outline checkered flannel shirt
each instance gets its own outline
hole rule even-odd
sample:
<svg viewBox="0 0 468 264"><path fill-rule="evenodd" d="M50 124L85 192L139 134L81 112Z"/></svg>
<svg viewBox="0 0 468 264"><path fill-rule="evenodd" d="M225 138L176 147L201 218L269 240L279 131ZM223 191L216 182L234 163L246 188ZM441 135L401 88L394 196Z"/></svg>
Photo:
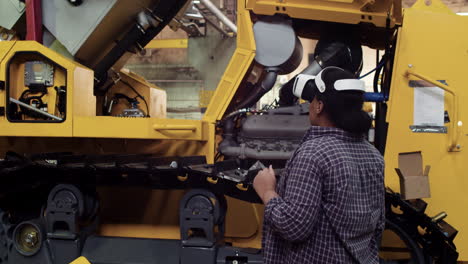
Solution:
<svg viewBox="0 0 468 264"><path fill-rule="evenodd" d="M286 167L277 184L277 192L280 196L270 200L265 208L263 238L262 244L265 264L289 263L360 263L367 264L378 263L378 249L384 226L384 162L380 153L361 136L357 136L337 128L329 128L313 126L306 133L301 144L287 163Z"/></svg>

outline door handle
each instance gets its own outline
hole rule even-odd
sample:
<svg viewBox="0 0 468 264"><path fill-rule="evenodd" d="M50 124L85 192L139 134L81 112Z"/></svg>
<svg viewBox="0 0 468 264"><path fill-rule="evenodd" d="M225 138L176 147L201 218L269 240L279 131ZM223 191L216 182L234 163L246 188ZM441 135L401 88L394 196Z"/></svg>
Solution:
<svg viewBox="0 0 468 264"><path fill-rule="evenodd" d="M452 108L453 118L451 122L452 123L448 133L449 133L450 143L448 151L461 151L461 146L459 142L459 136L460 132L459 130L462 122L458 120L459 116L459 112L458 105L459 107L458 97L456 91L448 86L428 77L417 72L412 68L405 71L408 78L411 75L417 78L425 81L443 90L452 95L453 99L453 103Z"/></svg>
<svg viewBox="0 0 468 264"><path fill-rule="evenodd" d="M197 129L198 128L194 125L178 125L170 124L172 125L155 124L154 126L153 124L153 129L157 131L196 131Z"/></svg>

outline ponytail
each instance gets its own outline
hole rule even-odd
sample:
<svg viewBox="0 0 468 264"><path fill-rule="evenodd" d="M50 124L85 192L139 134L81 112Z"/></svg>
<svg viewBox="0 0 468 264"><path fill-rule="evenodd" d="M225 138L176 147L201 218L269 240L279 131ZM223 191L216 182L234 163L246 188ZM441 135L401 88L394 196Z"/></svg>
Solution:
<svg viewBox="0 0 468 264"><path fill-rule="evenodd" d="M363 93L356 91L335 91L326 95L320 96L325 105L324 110L328 115L330 119L337 127L354 134L363 134L367 133L371 126L372 120L368 113L364 112L362 109L364 100L363 99Z"/></svg>
<svg viewBox="0 0 468 264"><path fill-rule="evenodd" d="M336 126L342 129L351 133L358 134L363 134L367 133L371 126L372 121L370 116L366 112L362 111L352 111L344 114L333 120Z"/></svg>

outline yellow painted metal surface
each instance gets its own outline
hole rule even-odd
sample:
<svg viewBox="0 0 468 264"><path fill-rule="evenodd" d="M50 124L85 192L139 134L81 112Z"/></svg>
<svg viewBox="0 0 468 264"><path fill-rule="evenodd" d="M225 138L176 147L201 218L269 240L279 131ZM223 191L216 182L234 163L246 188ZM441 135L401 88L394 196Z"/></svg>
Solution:
<svg viewBox="0 0 468 264"><path fill-rule="evenodd" d="M422 151L424 165L431 165L431 171L429 175L431 190L431 198L425 199L428 203L428 215L432 216L442 211L448 212L447 222L454 226L459 232L455 242L460 253L460 260L468 260L468 209L468 177L467 172L468 151L463 147L467 137L468 105L461 103L468 100L466 72L468 68L468 36L466 32L468 25L468 17L458 16L454 14L438 0L432 0L432 6L427 6L424 1L418 1L412 8L404 10L404 18L403 25L399 31L387 120L389 124L389 128L385 155L386 167L386 184L394 190L399 191L398 177L394 169L398 166L397 156L399 152ZM413 133L408 126L413 125L413 116L414 88L409 87L409 80L445 80L449 89L454 92L456 96L452 96L449 92L445 92L445 110L449 112L450 122L445 124L448 130L448 134L420 133ZM460 144L460 151L451 151L454 145L454 135L456 144ZM456 126L458 121L462 121L462 126ZM460 102L457 106L456 99Z"/></svg>
<svg viewBox="0 0 468 264"><path fill-rule="evenodd" d="M202 127L202 121L196 120L168 119L146 118L135 118L113 117L106 116L90 117L79 117L74 117L73 136L78 137L107 138L129 138L152 139L173 139L196 140L209 140L203 136Z"/></svg>
<svg viewBox="0 0 468 264"><path fill-rule="evenodd" d="M79 258L70 263L71 264L93 264L91 263L84 257L79 257Z"/></svg>
<svg viewBox="0 0 468 264"><path fill-rule="evenodd" d="M432 6L428 7L420 0L413 8L406 10L403 26L399 31L388 116L389 128L386 153L386 183L395 190L399 189L398 178L394 170L397 165L398 153L419 150L423 152L424 163L432 166L430 177L433 198L427 199L429 205L428 214L433 215L443 210L449 214L448 222L461 231L456 241L462 260L468 260L468 224L465 220L468 216L468 197L465 193L468 187L464 164L468 158L468 151L462 148L466 136L464 127L453 127L454 122L461 121L467 125L468 107L461 104L456 105L455 97L462 103L468 95L463 89L468 61L468 37L465 31L468 26L468 19L453 14L437 0L432 0ZM401 24L400 2L337 0L333 1L313 0L247 0L238 2L238 25L237 48L208 106L202 121L152 118L123 118L94 116L88 108L67 104L68 119L62 124L10 124L0 117L0 136L9 136L0 140L1 150L15 150L21 153L72 151L83 153L150 153L163 156L177 156L206 155L208 162L213 162L216 149L215 122L221 119L252 64L256 51L250 11L259 14L283 13L292 17L346 23L373 23L381 28L386 24L387 12L391 14L391 25ZM183 195L182 191L120 190L112 189L100 189L103 200L103 223L100 228L100 235L158 238L179 238L178 219L178 202ZM408 128L412 124L413 92L407 81L420 79L445 80L448 84L447 89L457 95L453 98L446 93L445 104L453 120L448 126L449 134L415 134ZM240 247L260 247L263 209L262 205L254 205L228 198L226 240ZM53 52L36 42L0 42L0 56L11 56L15 51L28 50L37 51L66 68L71 90L81 84L92 86L92 78L88 69ZM186 48L186 42L175 40L158 40L149 44L146 48ZM8 59L2 59L0 65L0 80L5 80L5 66ZM68 93L67 102L75 101L75 95ZM74 264L88 263L85 258L75 260ZM0 106L6 100L0 92ZM459 144L461 151L449 151ZM80 78L76 78L76 69L81 72ZM115 219L125 219L116 224Z"/></svg>
<svg viewBox="0 0 468 264"><path fill-rule="evenodd" d="M209 130L212 134L201 131L209 126L203 125L203 121L197 120L160 119L156 118L127 118L96 116L96 100L93 94L93 72L85 67L58 54L34 41L22 41L18 42L0 42L0 56L4 57L0 64L1 71L0 80L5 80L6 64L17 52L32 51L39 53L58 64L66 70L67 96L67 117L63 123L11 123L4 117L0 118L0 136L47 137L74 137L107 138L152 139L174 139L210 141L213 146L215 138L214 129ZM5 104L5 91L0 91L1 106ZM214 157L214 148L212 146L206 156ZM17 78L22 80L23 74L20 69L16 74Z"/></svg>
<svg viewBox="0 0 468 264"><path fill-rule="evenodd" d="M255 56L256 47L253 32L253 27L249 11L245 7L245 1L238 1L238 12L237 25L238 29L237 36L237 46L224 74L223 75L204 116L203 120L213 123L217 120L221 119L236 91L246 74Z"/></svg>
<svg viewBox="0 0 468 264"><path fill-rule="evenodd" d="M11 49L16 43L16 41L0 41L0 61L3 61L4 57L8 54ZM6 79L1 79L4 80Z"/></svg>
<svg viewBox="0 0 468 264"><path fill-rule="evenodd" d="M188 48L188 39L152 39L145 47L145 49L156 49L175 48Z"/></svg>
<svg viewBox="0 0 468 264"><path fill-rule="evenodd" d="M13 41L0 41L0 62L3 62L5 57L15 44L17 42ZM0 81L5 81L6 79L6 71L4 67L5 63L0 63ZM6 99L6 94L2 92L0 92L0 107L5 107ZM6 119L4 115L0 115L0 122L4 122L5 118Z"/></svg>
<svg viewBox="0 0 468 264"><path fill-rule="evenodd" d="M263 14L264 15L285 14L291 17L303 19L344 23L351 24L366 23L370 23L380 27L386 27L387 22L387 18L390 14L390 26L401 23L401 0L317 0L246 0L248 9L253 11L257 15Z"/></svg>
<svg viewBox="0 0 468 264"><path fill-rule="evenodd" d="M89 70L75 62L65 58L34 41L18 41L8 52L0 63L1 74L5 79L6 68L11 58L18 52L31 51L39 53L66 69L67 85L69 89L67 95L67 117L63 123L11 123L5 118L0 119L0 125L2 128L0 131L0 136L46 136L51 137L68 136L72 136L72 119L74 98L78 100L84 98L85 91L84 90L93 88L83 85L79 87L83 90L81 94L77 93L75 98L73 92L73 86L76 85L74 77L74 71L79 68L89 72ZM5 91L0 91L1 104L5 105ZM78 103L83 106L93 102L88 102L88 100L83 100ZM89 83L89 80L76 80L82 85L84 81ZM22 75L18 77L23 78L23 73L17 73ZM3 41L0 45L4 45Z"/></svg>
<svg viewBox="0 0 468 264"><path fill-rule="evenodd" d="M212 99L215 92L214 90L203 90L199 92L199 99L200 97L199 106L200 108L204 108L208 107L209 104L211 100Z"/></svg>

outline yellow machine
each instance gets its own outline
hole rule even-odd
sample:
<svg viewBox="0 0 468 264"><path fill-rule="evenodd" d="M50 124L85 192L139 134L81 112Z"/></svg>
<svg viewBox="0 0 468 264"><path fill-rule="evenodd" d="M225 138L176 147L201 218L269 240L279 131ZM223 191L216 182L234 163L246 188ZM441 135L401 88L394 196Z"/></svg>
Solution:
<svg viewBox="0 0 468 264"><path fill-rule="evenodd" d="M375 145L385 156L387 186L396 192L387 191L388 222L382 245L382 264L398 260L410 263L454 263L458 260L468 260L468 225L465 220L468 203L464 142L465 108L463 104L465 79L463 73L468 67L468 19L454 14L438 0L418 1L413 7L402 10L400 1L247 0L237 2L237 47L201 120L166 119L165 92L136 74L121 69L131 51L141 49L171 21L187 8L187 1L142 1L138 7L131 1L109 1L99 7L85 1L55 2L53 19L44 18L44 27L66 46L61 49L22 39L21 23L12 23L5 34L12 34L8 41L0 41L0 149L4 159L0 161L0 263L239 263L261 263L261 234L263 209L251 186L252 178L261 166L257 161L272 163L280 169L308 126L306 106L290 99L287 82L281 89L279 103L274 109L260 110L254 104L272 88L278 75L291 74L304 58L299 38L319 40L314 58L302 72L312 73L331 65L343 67L361 76L363 46L386 52L375 68L374 92L366 94L366 99L375 103ZM406 201L399 195L398 154L419 151L430 168L431 199ZM433 110L443 121L436 124L418 121L431 106L421 107L420 87L430 88L443 98ZM52 27L49 23L66 19L81 21L74 34L68 33L74 24ZM91 9L97 13L86 21L75 14ZM53 1L44 1L42 8L50 8Z"/></svg>

